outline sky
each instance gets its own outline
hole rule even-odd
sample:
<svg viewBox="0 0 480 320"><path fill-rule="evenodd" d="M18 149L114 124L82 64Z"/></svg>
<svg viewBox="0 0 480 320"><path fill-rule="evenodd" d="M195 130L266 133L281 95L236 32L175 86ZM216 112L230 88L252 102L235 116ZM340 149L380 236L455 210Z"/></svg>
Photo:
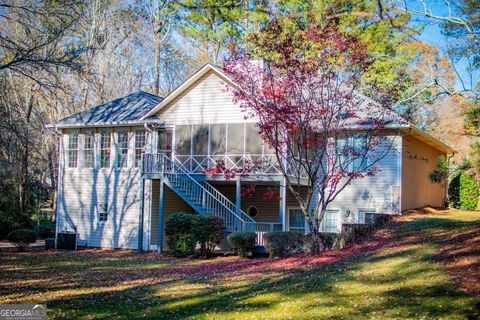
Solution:
<svg viewBox="0 0 480 320"><path fill-rule="evenodd" d="M438 20L431 19L423 17L413 16L412 19L416 25L426 25L422 33L419 37L420 40L430 43L436 46L440 51L445 54L448 46L448 42L452 40L445 37L441 32L441 28ZM426 0L425 3L432 14L440 16L448 16L448 8L445 0ZM462 60L455 63L455 66L460 76L464 81L468 82L468 75L467 64L465 60ZM408 0L407 2L409 7L423 12L424 8L419 0ZM455 89L460 91L464 89L461 82L457 76L457 80ZM474 83L480 82L480 74L476 73L474 76ZM449 2L454 4L455 0ZM467 82L465 86L470 87Z"/></svg>

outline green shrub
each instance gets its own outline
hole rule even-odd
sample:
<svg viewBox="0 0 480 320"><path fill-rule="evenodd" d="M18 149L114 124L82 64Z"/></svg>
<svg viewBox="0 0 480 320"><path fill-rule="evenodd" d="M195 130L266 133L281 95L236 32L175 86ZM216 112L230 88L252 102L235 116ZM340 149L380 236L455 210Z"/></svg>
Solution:
<svg viewBox="0 0 480 320"><path fill-rule="evenodd" d="M284 232L269 232L264 235L264 239L265 247L271 258L272 257L285 257L302 251L304 240L304 235L297 232L289 231Z"/></svg>
<svg viewBox="0 0 480 320"><path fill-rule="evenodd" d="M40 223L35 227L35 231L37 232L37 236L42 239L55 237L55 223L51 221L44 221Z"/></svg>
<svg viewBox="0 0 480 320"><path fill-rule="evenodd" d="M187 213L183 212L177 212L168 217L165 224L165 232L170 253L177 256L185 256L193 254L196 241L195 236L195 228L198 222L199 216L198 214Z"/></svg>
<svg viewBox="0 0 480 320"><path fill-rule="evenodd" d="M475 178L475 177L471 176L467 174L462 174L460 178L460 188L459 192L460 198L460 209L465 210L475 210L478 205L479 196L480 194L479 187Z"/></svg>
<svg viewBox="0 0 480 320"><path fill-rule="evenodd" d="M452 207L464 210L475 210L478 205L480 193L479 187L475 178L465 173L460 173L454 177L451 181L449 185L449 202Z"/></svg>
<svg viewBox="0 0 480 320"><path fill-rule="evenodd" d="M37 235L35 231L34 230L26 229L18 229L11 231L7 236L7 240L13 244L14 244L18 251L23 251L27 248L30 243L34 243L36 241Z"/></svg>
<svg viewBox="0 0 480 320"><path fill-rule="evenodd" d="M202 256L211 257L215 248L220 242L224 238L225 228L224 221L222 218L215 216L199 216L196 222L194 229L194 237L196 241L200 243L201 251Z"/></svg>
<svg viewBox="0 0 480 320"><path fill-rule="evenodd" d="M246 257L248 254L254 247L256 243L256 233L252 232L232 232L227 238L229 243L232 247L236 254L242 257Z"/></svg>

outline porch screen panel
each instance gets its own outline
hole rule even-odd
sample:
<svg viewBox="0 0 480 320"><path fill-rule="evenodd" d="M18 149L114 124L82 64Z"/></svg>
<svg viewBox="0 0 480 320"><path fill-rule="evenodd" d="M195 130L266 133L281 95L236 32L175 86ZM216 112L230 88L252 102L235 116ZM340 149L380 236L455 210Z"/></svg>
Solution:
<svg viewBox="0 0 480 320"><path fill-rule="evenodd" d="M227 135L227 168L243 168L244 164L243 158L244 150L244 124L228 124Z"/></svg>
<svg viewBox="0 0 480 320"><path fill-rule="evenodd" d="M158 132L158 137L157 152L165 154L169 156L171 155L172 147L172 130L168 129L166 129Z"/></svg>
<svg viewBox="0 0 480 320"><path fill-rule="evenodd" d="M207 155L208 153L208 137L209 129L208 125L195 125L193 126L192 127L192 141L193 155Z"/></svg>
<svg viewBox="0 0 480 320"><path fill-rule="evenodd" d="M227 149L227 154L230 155L243 155L244 141L244 124L228 124Z"/></svg>
<svg viewBox="0 0 480 320"><path fill-rule="evenodd" d="M191 149L191 126L189 125L178 125L175 129L175 151L176 155L190 155Z"/></svg>
<svg viewBox="0 0 480 320"><path fill-rule="evenodd" d="M226 151L226 125L224 124L214 124L210 125L210 154L213 155L224 155Z"/></svg>
<svg viewBox="0 0 480 320"><path fill-rule="evenodd" d="M262 153L263 140L258 132L258 128L253 124L246 124L245 141L246 147L245 145L246 151L245 149L246 154L255 155L261 155Z"/></svg>
<svg viewBox="0 0 480 320"><path fill-rule="evenodd" d="M192 153L194 156L192 162L192 166L191 170L196 173L203 173L206 168L209 167L208 154L208 139L209 129L208 125L193 125L192 128Z"/></svg>

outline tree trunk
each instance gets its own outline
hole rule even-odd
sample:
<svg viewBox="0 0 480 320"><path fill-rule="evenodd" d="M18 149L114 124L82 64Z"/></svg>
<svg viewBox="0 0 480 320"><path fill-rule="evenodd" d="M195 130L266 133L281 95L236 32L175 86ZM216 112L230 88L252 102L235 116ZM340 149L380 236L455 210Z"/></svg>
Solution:
<svg viewBox="0 0 480 320"><path fill-rule="evenodd" d="M155 33L155 51L154 56L155 54L154 60L155 58L154 65L154 88L155 92L153 92L157 95L160 95L160 56L161 52L160 48L161 44L161 34L159 31Z"/></svg>
<svg viewBox="0 0 480 320"><path fill-rule="evenodd" d="M28 174L29 168L29 134L30 134L29 129L31 116L33 108L33 86L30 95L29 103L25 120L24 141L24 151L22 161L22 175L20 179L20 212L25 213L29 196L28 188L29 190L29 178Z"/></svg>
<svg viewBox="0 0 480 320"><path fill-rule="evenodd" d="M310 232L307 238L306 244L307 250L305 250L309 253L313 254L317 254L324 250L324 244L321 238L320 233L320 223L317 223L316 218L314 222L312 219L308 219L309 230Z"/></svg>

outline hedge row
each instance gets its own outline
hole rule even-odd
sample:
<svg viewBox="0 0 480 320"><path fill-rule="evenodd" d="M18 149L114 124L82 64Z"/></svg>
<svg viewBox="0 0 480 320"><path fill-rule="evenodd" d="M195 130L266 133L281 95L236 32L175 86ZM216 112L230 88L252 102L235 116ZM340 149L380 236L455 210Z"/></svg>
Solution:
<svg viewBox="0 0 480 320"><path fill-rule="evenodd" d="M460 173L453 178L450 183L448 192L449 194L449 203L452 207L463 210L474 210L479 206L480 189L476 180L474 176L471 176L465 173Z"/></svg>

